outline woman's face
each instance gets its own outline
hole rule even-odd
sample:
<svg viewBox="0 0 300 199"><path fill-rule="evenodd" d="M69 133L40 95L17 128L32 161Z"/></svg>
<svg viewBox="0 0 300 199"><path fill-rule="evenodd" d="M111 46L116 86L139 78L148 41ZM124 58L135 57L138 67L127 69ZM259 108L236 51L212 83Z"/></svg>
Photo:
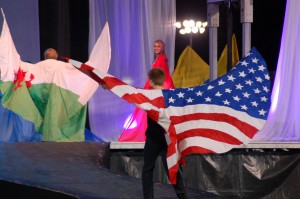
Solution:
<svg viewBox="0 0 300 199"><path fill-rule="evenodd" d="M156 54L160 54L161 53L163 49L162 50L162 45L160 43L156 42L154 44L154 53Z"/></svg>

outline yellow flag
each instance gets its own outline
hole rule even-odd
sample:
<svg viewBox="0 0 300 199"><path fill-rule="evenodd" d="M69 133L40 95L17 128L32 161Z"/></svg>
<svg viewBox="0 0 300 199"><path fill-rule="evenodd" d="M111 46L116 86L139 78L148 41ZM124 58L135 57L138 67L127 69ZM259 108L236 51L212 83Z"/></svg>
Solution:
<svg viewBox="0 0 300 199"><path fill-rule="evenodd" d="M180 56L178 60L178 62L174 71L172 75L173 83L176 88L180 88L196 86L203 84L209 77L209 66L193 49L189 46L187 46Z"/></svg>
<svg viewBox="0 0 300 199"><path fill-rule="evenodd" d="M227 45L226 45L222 52L222 53L218 61L218 77L219 77L227 73ZM232 39L232 67L233 67L238 63L239 59L238 49L236 39L235 34L233 34Z"/></svg>

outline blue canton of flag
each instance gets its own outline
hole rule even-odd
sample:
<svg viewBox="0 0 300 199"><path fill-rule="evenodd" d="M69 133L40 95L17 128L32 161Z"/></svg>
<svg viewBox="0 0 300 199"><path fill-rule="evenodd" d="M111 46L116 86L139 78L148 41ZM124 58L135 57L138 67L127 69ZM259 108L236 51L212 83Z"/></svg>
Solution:
<svg viewBox="0 0 300 199"><path fill-rule="evenodd" d="M201 86L186 88L181 88L174 90L163 91L166 107L172 106L176 107L200 104L212 104L220 106L226 106L239 111L245 112L251 116L262 119L266 119L270 105L270 79L265 61L254 47L246 56L246 57L237 64L233 69L223 76L209 83L207 83Z"/></svg>

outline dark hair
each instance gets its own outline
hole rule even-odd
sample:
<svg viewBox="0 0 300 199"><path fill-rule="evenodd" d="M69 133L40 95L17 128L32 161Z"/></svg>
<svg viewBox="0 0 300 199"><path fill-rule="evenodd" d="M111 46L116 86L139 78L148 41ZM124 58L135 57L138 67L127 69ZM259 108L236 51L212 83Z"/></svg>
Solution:
<svg viewBox="0 0 300 199"><path fill-rule="evenodd" d="M155 68L151 69L148 73L148 77L154 84L159 86L163 86L165 79L165 72L160 68Z"/></svg>

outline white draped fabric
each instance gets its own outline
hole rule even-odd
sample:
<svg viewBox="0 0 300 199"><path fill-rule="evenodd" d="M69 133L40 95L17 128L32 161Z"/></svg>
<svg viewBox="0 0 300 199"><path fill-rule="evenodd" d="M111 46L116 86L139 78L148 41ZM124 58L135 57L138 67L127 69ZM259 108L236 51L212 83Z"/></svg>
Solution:
<svg viewBox="0 0 300 199"><path fill-rule="evenodd" d="M147 78L147 73L151 67L153 60L153 49L154 41L161 38L166 44L166 53L169 59L170 70L172 73L174 66L175 32L174 24L176 19L175 0L145 0L141 1L133 0L90 0L90 28L89 49L92 49L106 22L109 24L111 41L111 59L109 73L136 87L143 87ZM91 131L97 136L106 141L117 141L122 132L124 123L126 119L133 111L135 107L127 103L108 91L99 88L92 98L89 102L89 118Z"/></svg>
<svg viewBox="0 0 300 199"><path fill-rule="evenodd" d="M262 130L255 136L254 141L300 141L300 125L299 121L300 117L300 94L299 90L300 80L300 17L300 0L287 0L284 23L281 41L281 45L279 57L278 59L276 75L272 92L272 103L266 124Z"/></svg>
<svg viewBox="0 0 300 199"><path fill-rule="evenodd" d="M23 61L29 61L34 63L40 60L40 49L38 7L38 0L33 0L29 2L25 1L13 0L1 0L0 5L6 17L7 22L9 26L13 40L18 51L21 56ZM29 142L41 141L41 136L35 131L32 123L22 118L11 111L3 107L1 102L0 107L0 142L20 142L24 141ZM0 30L2 30L3 18L0 12ZM0 100L2 95L0 93Z"/></svg>

